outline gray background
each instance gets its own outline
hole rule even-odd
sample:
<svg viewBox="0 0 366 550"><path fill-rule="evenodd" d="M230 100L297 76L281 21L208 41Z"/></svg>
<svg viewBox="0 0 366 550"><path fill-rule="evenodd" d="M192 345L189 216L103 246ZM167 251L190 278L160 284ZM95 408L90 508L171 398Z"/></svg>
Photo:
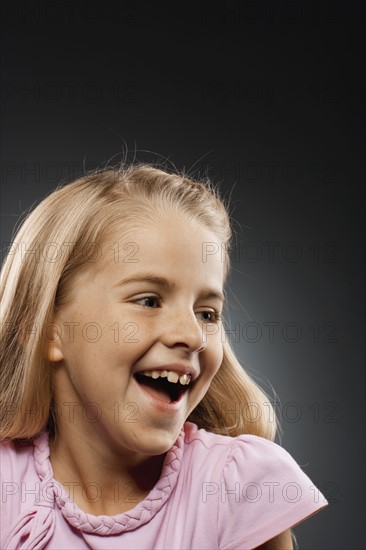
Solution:
<svg viewBox="0 0 366 550"><path fill-rule="evenodd" d="M127 146L128 158L152 162L162 158L196 175L208 173L230 200L236 236L234 266L227 291L230 302L227 325L241 362L273 398L273 387L284 432L280 441L329 500L331 506L294 528L301 549L365 549L364 519L365 514L364 365L364 156L363 2L320 1L316 2L248 2L200 1L193 3L144 2L108 2L2 2L1 250L3 255L17 220L60 182L67 182L87 170L122 158Z"/></svg>

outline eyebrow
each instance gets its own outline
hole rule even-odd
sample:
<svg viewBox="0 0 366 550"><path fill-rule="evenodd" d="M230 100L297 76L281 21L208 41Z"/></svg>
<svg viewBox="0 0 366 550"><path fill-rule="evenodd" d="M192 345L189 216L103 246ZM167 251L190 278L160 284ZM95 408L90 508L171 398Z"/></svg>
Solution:
<svg viewBox="0 0 366 550"><path fill-rule="evenodd" d="M115 284L113 288L125 285L134 283L147 282L163 288L171 292L176 286L174 283L163 277L156 275L152 273L141 273L141 274L128 277L122 279ZM200 294L200 297L206 299L217 299L223 302L225 301L225 297L222 292L214 289L203 290Z"/></svg>

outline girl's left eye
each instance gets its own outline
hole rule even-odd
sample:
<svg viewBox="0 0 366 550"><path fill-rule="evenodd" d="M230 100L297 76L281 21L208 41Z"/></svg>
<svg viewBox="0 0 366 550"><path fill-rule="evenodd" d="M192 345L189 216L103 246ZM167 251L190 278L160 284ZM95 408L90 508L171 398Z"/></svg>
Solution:
<svg viewBox="0 0 366 550"><path fill-rule="evenodd" d="M208 310L206 311L198 312L198 314L204 315L208 315L208 317L201 319L204 321L210 323L217 323L221 318L221 316L219 312L215 310L214 311Z"/></svg>
<svg viewBox="0 0 366 550"><path fill-rule="evenodd" d="M141 304L145 306L145 307L154 308L154 304L158 304L159 303L159 299L157 297L153 296L147 296L136 300L136 303L143 302L145 303Z"/></svg>

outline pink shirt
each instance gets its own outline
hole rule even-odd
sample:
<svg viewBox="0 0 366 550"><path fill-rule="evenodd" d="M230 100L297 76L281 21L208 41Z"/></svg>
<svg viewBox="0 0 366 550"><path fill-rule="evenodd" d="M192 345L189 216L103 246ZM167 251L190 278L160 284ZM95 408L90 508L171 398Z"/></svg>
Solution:
<svg viewBox="0 0 366 550"><path fill-rule="evenodd" d="M120 549L219 550L252 549L300 522L326 506L328 502L290 455L280 446L261 437L245 434L234 438L210 433L186 421L176 442L166 455L159 481L144 500L126 512L113 516L97 516L86 513L74 504L65 488L54 479L49 456L48 434L44 432L30 444L22 447L11 442L0 445L1 475L1 550L24 549Z"/></svg>

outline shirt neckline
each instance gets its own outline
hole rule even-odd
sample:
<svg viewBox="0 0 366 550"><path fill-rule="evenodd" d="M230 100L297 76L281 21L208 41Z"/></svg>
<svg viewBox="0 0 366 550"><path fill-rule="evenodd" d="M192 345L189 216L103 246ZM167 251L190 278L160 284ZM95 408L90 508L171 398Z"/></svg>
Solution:
<svg viewBox="0 0 366 550"><path fill-rule="evenodd" d="M36 471L41 481L41 494L46 506L55 506L56 503L64 518L75 528L86 533L93 533L103 535L112 535L138 528L150 521L166 502L171 494L177 482L180 469L184 445L184 425L175 443L165 456L160 477L156 484L148 494L145 499L129 510L113 516L101 515L97 516L84 511L75 504L64 486L54 479L52 467L50 460L49 435L47 431L41 433L33 442L33 453Z"/></svg>

